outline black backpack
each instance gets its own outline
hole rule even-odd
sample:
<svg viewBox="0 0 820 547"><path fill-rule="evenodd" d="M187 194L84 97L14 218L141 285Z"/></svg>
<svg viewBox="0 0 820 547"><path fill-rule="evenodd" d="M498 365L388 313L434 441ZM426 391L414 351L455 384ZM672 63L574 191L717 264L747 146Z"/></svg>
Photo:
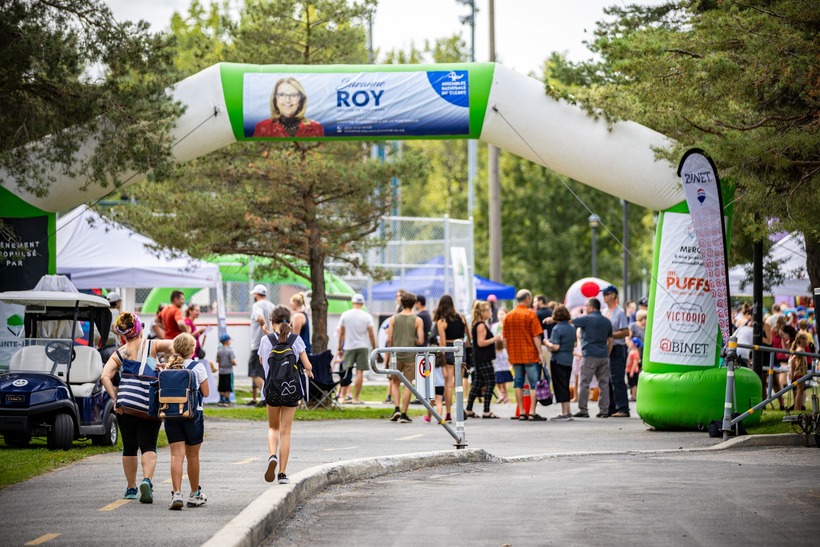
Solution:
<svg viewBox="0 0 820 547"><path fill-rule="evenodd" d="M270 406L294 406L305 397L304 374L292 346L298 335L290 334L286 342L280 343L277 334L272 334L267 336L273 346L268 357L269 370L265 380L264 389L265 402Z"/></svg>

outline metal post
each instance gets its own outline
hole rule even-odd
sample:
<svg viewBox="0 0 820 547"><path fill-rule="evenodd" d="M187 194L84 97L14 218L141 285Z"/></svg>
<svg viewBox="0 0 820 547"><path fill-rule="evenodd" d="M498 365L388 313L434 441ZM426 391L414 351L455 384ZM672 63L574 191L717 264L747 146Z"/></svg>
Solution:
<svg viewBox="0 0 820 547"><path fill-rule="evenodd" d="M455 444L456 448L463 448L466 444L464 425L464 405L463 401L464 391L462 377L462 364L464 353L464 344L463 340L456 340L453 345L456 348L455 357L456 409L456 432L459 438Z"/></svg>
<svg viewBox="0 0 820 547"><path fill-rule="evenodd" d="M492 145L488 145L488 211L489 233L489 269L490 277L493 281L502 282L502 247L501 192L499 176L498 149ZM489 34L490 62L495 62L494 0L489 0Z"/></svg>
<svg viewBox="0 0 820 547"><path fill-rule="evenodd" d="M444 265L444 294L450 294L450 265L451 255L450 251L452 242L451 241L451 231L449 214L444 214L444 247L443 251Z"/></svg>
<svg viewBox="0 0 820 547"><path fill-rule="evenodd" d="M632 292L629 285L629 252L628 254L629 242L628 217L629 217L629 202L622 199L623 205L623 278L624 302L631 298Z"/></svg>
<svg viewBox="0 0 820 547"><path fill-rule="evenodd" d="M734 379L735 363L737 359L737 336L731 336L728 343L727 353L725 359L727 363L727 376L723 419L722 423L723 441L727 441L729 437L729 433L731 429L731 424L735 385Z"/></svg>

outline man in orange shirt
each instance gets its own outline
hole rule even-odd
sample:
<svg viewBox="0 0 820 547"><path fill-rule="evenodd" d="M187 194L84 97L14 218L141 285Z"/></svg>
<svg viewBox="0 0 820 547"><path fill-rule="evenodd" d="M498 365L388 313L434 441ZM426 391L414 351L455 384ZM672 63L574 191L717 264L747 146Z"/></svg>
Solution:
<svg viewBox="0 0 820 547"><path fill-rule="evenodd" d="M171 293L170 300L170 304L163 309L161 313L161 317L165 333L165 339L172 340L178 335L184 332L189 332L184 320L181 309L185 301L183 291L176 290Z"/></svg>
<svg viewBox="0 0 820 547"><path fill-rule="evenodd" d="M530 291L523 289L516 294L516 307L506 315L503 325L503 335L506 341L509 360L514 370L514 385L519 413L519 420L547 421L546 419L536 414L535 409L537 401L534 396L530 397L530 409L523 409L523 386L528 381L530 389L534 390L536 383L540 378L542 365L541 350L543 327L532 307L533 298Z"/></svg>

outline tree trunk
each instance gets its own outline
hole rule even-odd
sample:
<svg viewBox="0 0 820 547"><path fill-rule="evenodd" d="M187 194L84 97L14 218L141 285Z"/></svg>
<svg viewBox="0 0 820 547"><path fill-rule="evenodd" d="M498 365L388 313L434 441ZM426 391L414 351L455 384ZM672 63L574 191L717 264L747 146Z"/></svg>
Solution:
<svg viewBox="0 0 820 547"><path fill-rule="evenodd" d="M326 295L324 272L324 255L314 247L310 250L309 259L309 267L312 291L311 304L311 308L313 321L312 340L312 350L314 354L322 353L327 347L328 342L327 327L327 323L328 303Z"/></svg>
<svg viewBox="0 0 820 547"><path fill-rule="evenodd" d="M811 283L812 294L815 288L820 288L820 241L815 240L810 236L804 233L804 237L807 260L806 259L806 264L808 276ZM816 308L818 303L814 302Z"/></svg>

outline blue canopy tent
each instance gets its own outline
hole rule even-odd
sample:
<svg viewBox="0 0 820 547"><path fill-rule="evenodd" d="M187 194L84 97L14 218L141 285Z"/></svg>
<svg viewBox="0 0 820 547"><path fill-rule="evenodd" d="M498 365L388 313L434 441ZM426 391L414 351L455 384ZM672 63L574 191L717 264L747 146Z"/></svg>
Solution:
<svg viewBox="0 0 820 547"><path fill-rule="evenodd" d="M402 275L395 277L390 281L383 282L372 287L370 298L374 300L394 300L397 290L402 289L409 291L417 295L423 295L427 298L436 299L445 293L444 260L442 256L436 256L425 264L409 270ZM476 291L476 298L484 300L492 293L500 300L510 300L515 298L516 287L506 285L475 275L474 284ZM453 284L451 280L448 287L449 292L453 290Z"/></svg>

